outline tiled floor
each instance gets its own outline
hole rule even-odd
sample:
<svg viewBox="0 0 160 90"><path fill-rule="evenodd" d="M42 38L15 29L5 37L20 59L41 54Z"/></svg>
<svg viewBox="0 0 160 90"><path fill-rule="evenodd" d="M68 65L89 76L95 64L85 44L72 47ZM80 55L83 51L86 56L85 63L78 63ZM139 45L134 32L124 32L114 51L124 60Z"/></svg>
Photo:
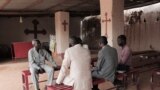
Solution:
<svg viewBox="0 0 160 90"><path fill-rule="evenodd" d="M22 90L22 84L21 71L27 69L28 69L28 63L27 59L18 59L16 60L10 60L0 61L0 90ZM149 71L150 72L141 73L140 76L140 90L151 90L150 87L150 82L149 84L150 80L151 72ZM128 90L136 90L136 86L131 84L130 83L127 89ZM41 76L40 74L40 80L46 80L47 78L46 74L42 74ZM40 86L41 90L44 90L45 84L45 82L41 83L40 82ZM33 85L30 85L30 90L33 90ZM61 62L58 58L57 61L59 63ZM56 77L58 74L58 72L56 72L55 75ZM156 90L160 90L160 87L159 87L157 88L156 89Z"/></svg>

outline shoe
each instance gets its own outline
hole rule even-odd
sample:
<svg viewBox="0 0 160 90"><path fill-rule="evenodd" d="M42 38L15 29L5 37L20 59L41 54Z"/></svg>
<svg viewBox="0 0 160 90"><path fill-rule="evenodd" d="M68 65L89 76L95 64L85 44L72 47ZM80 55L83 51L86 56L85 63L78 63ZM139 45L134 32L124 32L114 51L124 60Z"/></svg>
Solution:
<svg viewBox="0 0 160 90"><path fill-rule="evenodd" d="M116 79L114 82L114 85L122 85L124 83L120 80Z"/></svg>

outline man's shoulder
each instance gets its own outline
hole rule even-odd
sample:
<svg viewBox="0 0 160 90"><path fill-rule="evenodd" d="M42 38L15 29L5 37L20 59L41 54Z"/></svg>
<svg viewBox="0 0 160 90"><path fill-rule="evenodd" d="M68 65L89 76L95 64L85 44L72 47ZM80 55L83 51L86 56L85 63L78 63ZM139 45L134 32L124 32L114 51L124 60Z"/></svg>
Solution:
<svg viewBox="0 0 160 90"><path fill-rule="evenodd" d="M28 52L30 52L34 51L34 48L31 48L31 50L30 48Z"/></svg>
<svg viewBox="0 0 160 90"><path fill-rule="evenodd" d="M111 48L115 51L117 51L117 49L113 47Z"/></svg>
<svg viewBox="0 0 160 90"><path fill-rule="evenodd" d="M124 49L128 51L131 51L131 48L130 47L126 45Z"/></svg>
<svg viewBox="0 0 160 90"><path fill-rule="evenodd" d="M89 52L89 50L88 49L81 46L82 47L77 47L79 48L72 46L74 47L70 47L65 50L65 52L71 52L74 51L72 52L77 51Z"/></svg>
<svg viewBox="0 0 160 90"><path fill-rule="evenodd" d="M108 45L107 46L106 44L105 49L107 49L110 50L108 49L113 50L117 50L115 48Z"/></svg>
<svg viewBox="0 0 160 90"><path fill-rule="evenodd" d="M69 51L73 48L71 47L70 47L65 50L65 51Z"/></svg>
<svg viewBox="0 0 160 90"><path fill-rule="evenodd" d="M99 52L105 53L103 52L108 53L106 52L111 53L112 52L117 53L117 52L116 48L112 47L108 45L109 46L107 46Z"/></svg>

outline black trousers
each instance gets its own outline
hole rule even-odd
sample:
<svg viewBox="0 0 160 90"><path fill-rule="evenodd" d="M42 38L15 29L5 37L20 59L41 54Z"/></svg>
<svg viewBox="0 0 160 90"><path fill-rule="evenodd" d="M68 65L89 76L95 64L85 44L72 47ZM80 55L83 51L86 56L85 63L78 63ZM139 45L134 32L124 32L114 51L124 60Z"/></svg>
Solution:
<svg viewBox="0 0 160 90"><path fill-rule="evenodd" d="M93 86L92 90L99 90L98 87L98 85L93 85Z"/></svg>
<svg viewBox="0 0 160 90"><path fill-rule="evenodd" d="M128 72L130 68L130 66L122 64L118 64L117 69L118 70L119 70L123 71Z"/></svg>

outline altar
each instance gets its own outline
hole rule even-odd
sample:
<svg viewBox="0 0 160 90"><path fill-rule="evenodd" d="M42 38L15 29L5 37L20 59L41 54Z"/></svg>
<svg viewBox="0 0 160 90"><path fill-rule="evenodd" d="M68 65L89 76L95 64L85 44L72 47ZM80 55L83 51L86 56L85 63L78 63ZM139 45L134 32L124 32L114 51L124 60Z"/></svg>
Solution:
<svg viewBox="0 0 160 90"><path fill-rule="evenodd" d="M12 58L14 59L27 58L28 57L28 53L29 49L33 47L31 42L13 42L12 45Z"/></svg>

